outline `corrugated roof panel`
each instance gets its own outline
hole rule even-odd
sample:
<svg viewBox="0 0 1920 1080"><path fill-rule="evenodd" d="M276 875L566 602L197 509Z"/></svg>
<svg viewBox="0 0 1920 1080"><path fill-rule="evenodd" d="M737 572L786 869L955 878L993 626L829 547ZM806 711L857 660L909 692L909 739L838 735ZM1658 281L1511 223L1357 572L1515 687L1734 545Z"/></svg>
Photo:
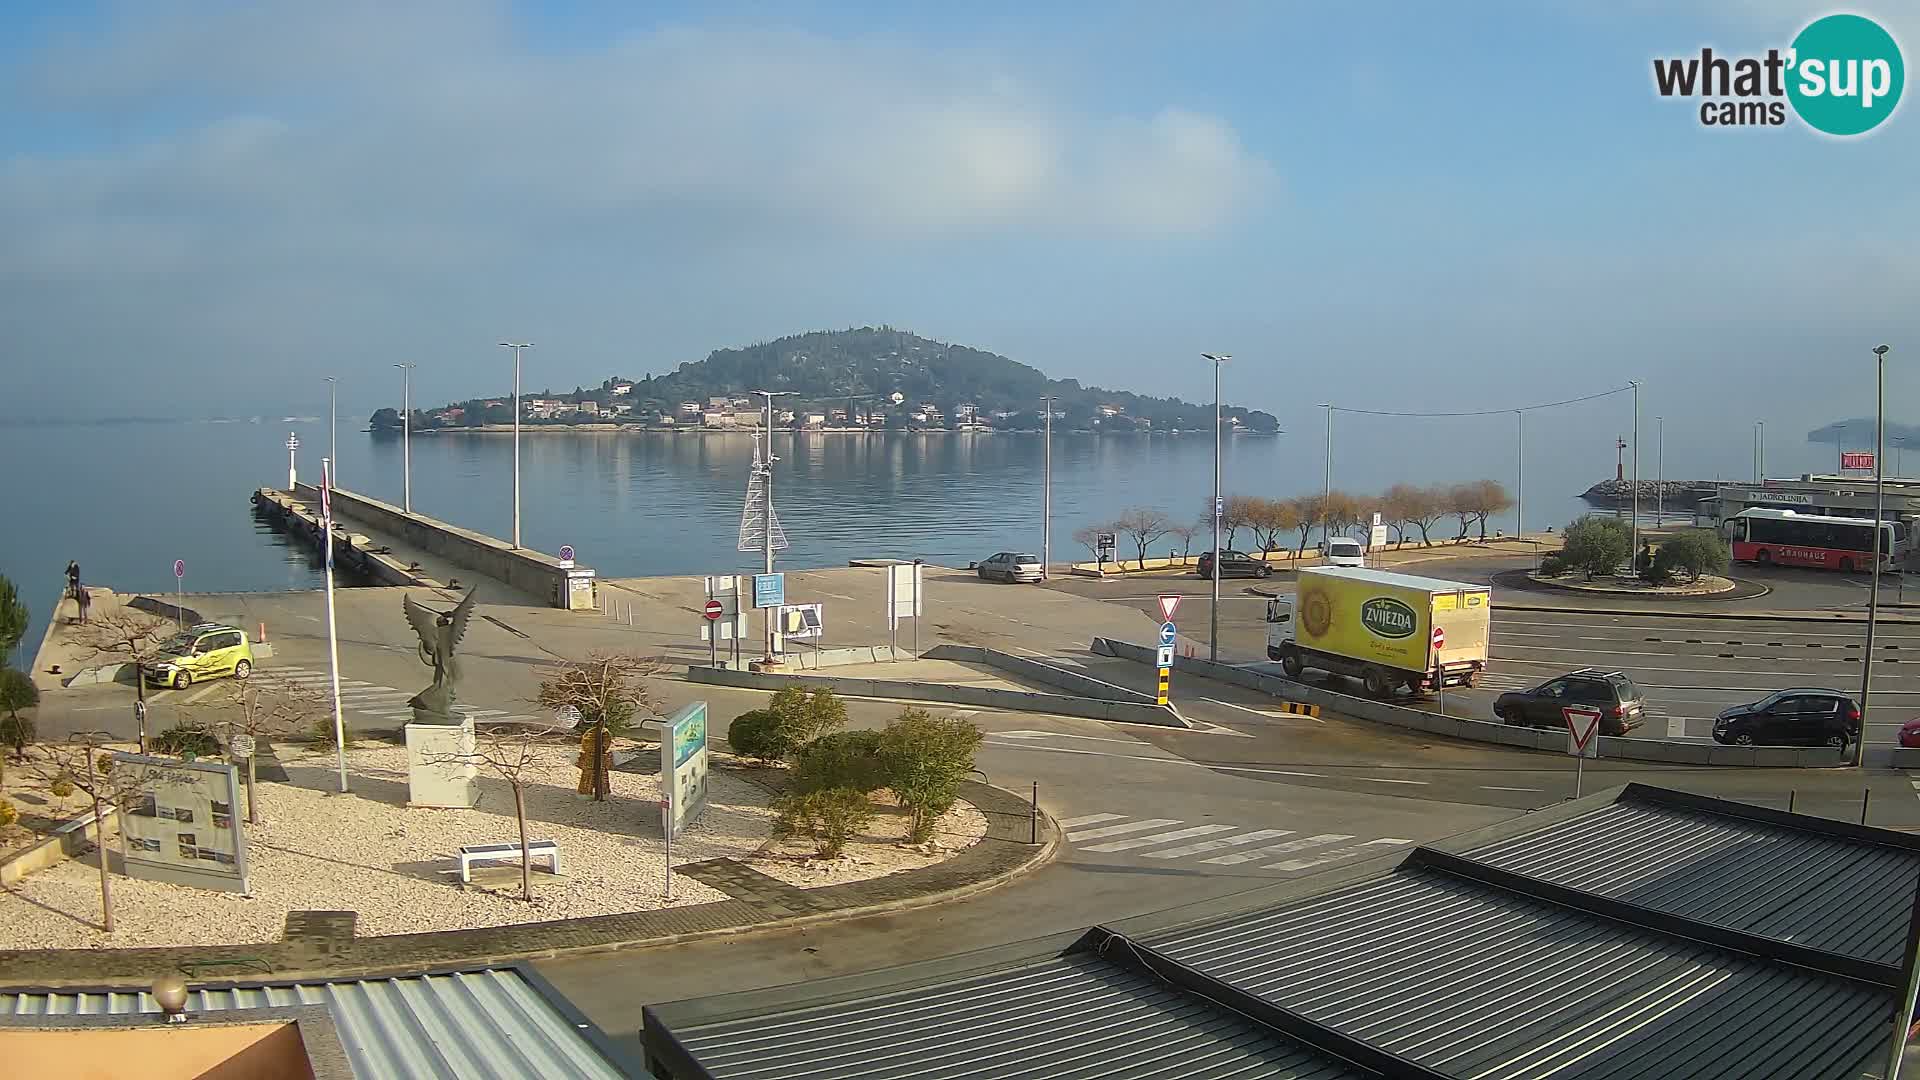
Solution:
<svg viewBox="0 0 1920 1080"><path fill-rule="evenodd" d="M323 1005L328 1008L355 1074L365 1080L444 1078L448 1080L523 1080L528 1077L618 1080L626 1075L599 1053L534 987L512 969L484 969L453 974L200 990L190 994L188 1012L232 1011L273 1006ZM0 1015L118 1015L161 1011L147 992L0 992Z"/></svg>
<svg viewBox="0 0 1920 1080"><path fill-rule="evenodd" d="M1640 802L1624 802L1606 806L1542 829L1463 852L1474 861L1568 887L1731 928L1882 963L1900 964L1920 870L1920 852L1722 815Z"/></svg>
<svg viewBox="0 0 1920 1080"><path fill-rule="evenodd" d="M1059 1077L1081 1079L1179 1076L1187 1079L1292 1078L1299 1080L1351 1080L1363 1075L1190 996L1147 974L1085 954L1072 954L1038 963L865 999L674 1030L682 1045L714 1076L730 1080L766 1080L814 1077L853 1080Z"/></svg>
<svg viewBox="0 0 1920 1080"><path fill-rule="evenodd" d="M1426 869L1404 868L1303 902L1146 938L1143 944L1197 971L1370 1044L1455 1076L1492 1080L1564 1077L1822 1078L1851 1074L1840 1065L1866 1062L1884 1037L1891 991L1760 961L1533 901Z"/></svg>

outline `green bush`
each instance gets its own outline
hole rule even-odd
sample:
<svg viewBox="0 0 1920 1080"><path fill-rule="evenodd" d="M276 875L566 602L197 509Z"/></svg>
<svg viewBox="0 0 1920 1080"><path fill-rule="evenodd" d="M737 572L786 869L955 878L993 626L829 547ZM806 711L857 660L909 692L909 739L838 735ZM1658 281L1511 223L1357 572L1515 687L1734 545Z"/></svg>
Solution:
<svg viewBox="0 0 1920 1080"><path fill-rule="evenodd" d="M1655 552L1654 569L1670 576L1678 574L1690 581L1697 581L1701 575L1724 573L1728 566L1729 558L1726 544L1710 530L1692 529L1680 533L1666 540Z"/></svg>
<svg viewBox="0 0 1920 1080"><path fill-rule="evenodd" d="M844 788L833 788L816 791L791 793L777 797L773 804L776 814L773 829L774 836L782 838L804 836L811 840L819 858L831 858L840 854L848 840L869 822L874 811L866 795L860 791Z"/></svg>
<svg viewBox="0 0 1920 1080"><path fill-rule="evenodd" d="M796 748L784 736L779 719L770 711L762 709L743 713L733 719L728 729L728 743L735 754L767 762L782 760Z"/></svg>
<svg viewBox="0 0 1920 1080"><path fill-rule="evenodd" d="M306 734L311 741L330 745L334 744L336 739L333 713L329 709L313 717ZM346 747L353 747L357 741L351 726L346 724L343 719L341 730Z"/></svg>
<svg viewBox="0 0 1920 1080"><path fill-rule="evenodd" d="M1539 569L1542 574L1550 576L1557 576L1567 573L1571 568L1564 554L1554 553L1545 556L1541 559Z"/></svg>
<svg viewBox="0 0 1920 1080"><path fill-rule="evenodd" d="M26 745L34 741L35 733L33 720L18 716L19 710L32 708L39 703L39 691L28 674L13 668L0 668L0 713L0 743L13 747L16 755L24 751Z"/></svg>
<svg viewBox="0 0 1920 1080"><path fill-rule="evenodd" d="M0 828L12 825L17 821L19 815L16 807L8 800L0 797Z"/></svg>
<svg viewBox="0 0 1920 1080"><path fill-rule="evenodd" d="M1589 514L1580 518L1568 526L1564 533L1562 554L1568 566L1584 571L1589 579L1596 575L1611 574L1632 556L1632 533L1629 524L1616 517Z"/></svg>
<svg viewBox="0 0 1920 1080"><path fill-rule="evenodd" d="M187 721L163 731L150 742L150 749L157 753L173 756L216 757L220 755L221 749L218 737L203 721Z"/></svg>
<svg viewBox="0 0 1920 1080"><path fill-rule="evenodd" d="M882 781L911 813L909 839L916 844L930 840L934 822L957 802L959 786L973 771L974 755L984 738L978 728L966 720L934 718L923 710L908 708L880 734L877 757Z"/></svg>
<svg viewBox="0 0 1920 1080"><path fill-rule="evenodd" d="M73 794L77 788L70 775L62 774L54 778L48 785L48 790L54 797L63 799Z"/></svg>
<svg viewBox="0 0 1920 1080"><path fill-rule="evenodd" d="M768 702L767 710L778 717L785 734L794 749L844 725L847 719L845 706L832 691L824 688L816 690L810 695L799 687L789 687L776 693Z"/></svg>
<svg viewBox="0 0 1920 1080"><path fill-rule="evenodd" d="M879 759L880 731L854 730L823 735L803 747L795 754L791 790L801 793L839 789L869 793L887 785L881 775Z"/></svg>

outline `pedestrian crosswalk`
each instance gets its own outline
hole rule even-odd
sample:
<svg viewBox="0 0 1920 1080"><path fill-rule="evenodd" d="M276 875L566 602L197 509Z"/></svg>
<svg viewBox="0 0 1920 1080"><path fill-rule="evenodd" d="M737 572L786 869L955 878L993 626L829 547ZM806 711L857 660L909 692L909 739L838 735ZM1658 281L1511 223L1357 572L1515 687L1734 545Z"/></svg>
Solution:
<svg viewBox="0 0 1920 1080"><path fill-rule="evenodd" d="M1223 823L1190 824L1179 819L1139 818L1113 813L1095 813L1063 819L1059 823L1069 845L1082 852L1105 854L1131 852L1142 858L1163 860L1188 859L1213 866L1242 866L1285 873L1298 872L1352 859L1378 856L1414 842L1408 839L1392 837L1361 839L1351 834L1325 833L1304 834L1302 830L1274 829L1246 829L1239 825Z"/></svg>
<svg viewBox="0 0 1920 1080"><path fill-rule="evenodd" d="M398 724L410 722L415 718L408 702L414 694L404 690L343 677L340 681L340 699L343 710L362 716L392 721ZM328 671L290 665L257 670L251 678L267 686L286 685L304 692L330 698L332 685ZM455 704L455 714L483 723L536 722L535 716L498 709L478 708L465 704Z"/></svg>

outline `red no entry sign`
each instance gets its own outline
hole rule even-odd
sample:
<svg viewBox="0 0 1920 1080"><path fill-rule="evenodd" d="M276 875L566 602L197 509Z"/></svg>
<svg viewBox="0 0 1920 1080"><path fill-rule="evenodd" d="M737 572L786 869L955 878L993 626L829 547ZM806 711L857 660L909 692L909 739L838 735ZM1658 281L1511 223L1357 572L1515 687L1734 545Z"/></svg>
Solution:
<svg viewBox="0 0 1920 1080"><path fill-rule="evenodd" d="M1442 627L1436 626L1432 629L1431 636L1432 646L1435 651L1439 651L1444 647L1445 641L1445 633Z"/></svg>
<svg viewBox="0 0 1920 1080"><path fill-rule="evenodd" d="M718 599L708 600L704 606L703 613L705 618L710 621L716 621L720 619L724 611L723 605Z"/></svg>

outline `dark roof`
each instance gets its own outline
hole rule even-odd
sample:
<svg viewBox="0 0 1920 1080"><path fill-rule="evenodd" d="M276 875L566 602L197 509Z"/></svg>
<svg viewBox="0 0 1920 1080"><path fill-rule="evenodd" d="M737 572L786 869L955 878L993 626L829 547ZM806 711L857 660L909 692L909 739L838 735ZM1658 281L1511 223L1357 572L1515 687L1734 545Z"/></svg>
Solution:
<svg viewBox="0 0 1920 1080"><path fill-rule="evenodd" d="M702 1075L726 1080L911 1076L920 1078L1153 1077L1177 1075L1194 1080L1261 1077L1338 1080L1365 1076L1244 1019L1195 998L1141 970L1116 964L1091 952L1078 952L966 979L835 1004L713 1023L678 1032L679 1047L698 1062Z"/></svg>
<svg viewBox="0 0 1920 1080"><path fill-rule="evenodd" d="M1920 850L1895 833L1864 839L1630 796L1547 827L1459 852L1474 861L1588 892L1753 933L1891 965L1902 962L1909 918L1920 879Z"/></svg>
<svg viewBox="0 0 1920 1080"><path fill-rule="evenodd" d="M1857 1078L1873 1075L1899 1005L1920 864L1920 838L1633 785L1410 851L1165 914L1092 929L1073 942L871 974L851 992L804 986L646 1009L645 1041L656 1073L673 1078L1149 1076L1506 1078Z"/></svg>

